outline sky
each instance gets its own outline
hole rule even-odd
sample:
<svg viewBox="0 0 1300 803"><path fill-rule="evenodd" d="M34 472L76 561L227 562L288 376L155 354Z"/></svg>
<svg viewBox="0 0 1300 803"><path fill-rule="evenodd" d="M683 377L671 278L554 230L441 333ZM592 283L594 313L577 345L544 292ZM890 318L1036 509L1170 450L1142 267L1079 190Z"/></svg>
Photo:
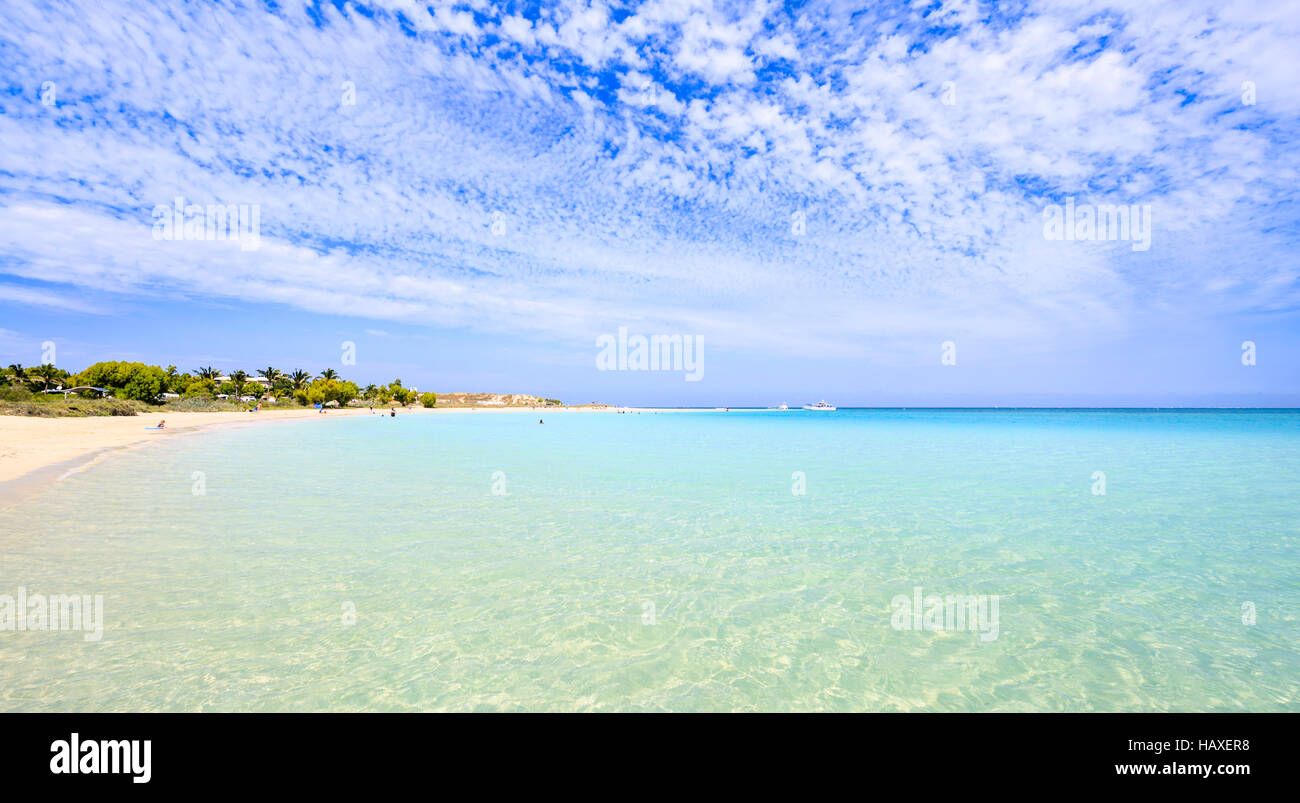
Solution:
<svg viewBox="0 0 1300 803"><path fill-rule="evenodd" d="M422 390L531 393L576 402L707 405L872 404L1300 405L1300 2L1105 2L719 3L667 0L613 5L578 3L40 2L5 0L0 22L0 363L38 364L47 353L70 371L107 358L193 368L334 370L363 384L399 379ZM698 370L600 370L601 336L682 336L703 357ZM186 228L162 229L178 196L183 204L244 206L244 240L195 239ZM1092 209L1123 206L1147 224L1102 239L1078 222ZM1048 224L1069 212L1070 239Z"/></svg>

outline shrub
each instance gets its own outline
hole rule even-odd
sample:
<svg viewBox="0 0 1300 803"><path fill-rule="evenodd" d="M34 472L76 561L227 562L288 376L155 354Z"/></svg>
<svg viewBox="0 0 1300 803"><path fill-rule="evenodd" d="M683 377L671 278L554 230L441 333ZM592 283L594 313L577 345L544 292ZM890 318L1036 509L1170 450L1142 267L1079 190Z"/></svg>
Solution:
<svg viewBox="0 0 1300 803"><path fill-rule="evenodd" d="M164 406L166 410L178 412L212 412L241 410L245 409L245 405L238 405L225 400L219 400L206 396L194 396L166 402Z"/></svg>
<svg viewBox="0 0 1300 803"><path fill-rule="evenodd" d="M11 386L7 384L0 384L0 400L18 402L30 402L35 400L36 394L20 386L15 385Z"/></svg>
<svg viewBox="0 0 1300 803"><path fill-rule="evenodd" d="M83 399L77 396L71 396L66 400L61 396L47 397L37 401L12 401L0 399L0 414L46 417L128 416L133 416L151 408L142 402L111 399Z"/></svg>
<svg viewBox="0 0 1300 803"><path fill-rule="evenodd" d="M427 392L419 395L419 402L426 408L431 408L435 407L437 399L437 394L432 392Z"/></svg>
<svg viewBox="0 0 1300 803"><path fill-rule="evenodd" d="M215 384L211 379L200 379L189 383L185 388L183 395L188 398L203 397L214 398L217 392Z"/></svg>
<svg viewBox="0 0 1300 803"><path fill-rule="evenodd" d="M310 385L307 390L308 401L313 404L323 404L330 401L334 401L341 405L345 405L360 394L360 388L354 383L349 381L329 380L317 380Z"/></svg>
<svg viewBox="0 0 1300 803"><path fill-rule="evenodd" d="M110 361L96 363L85 369L77 378L77 384L108 388L117 398L153 402L168 387L168 376L162 368L137 362L124 362Z"/></svg>

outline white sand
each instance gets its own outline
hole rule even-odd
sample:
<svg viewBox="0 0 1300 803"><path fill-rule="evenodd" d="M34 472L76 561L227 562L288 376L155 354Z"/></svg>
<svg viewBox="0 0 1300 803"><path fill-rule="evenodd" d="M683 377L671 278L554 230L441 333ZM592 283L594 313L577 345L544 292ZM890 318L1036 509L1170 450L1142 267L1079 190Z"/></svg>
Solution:
<svg viewBox="0 0 1300 803"><path fill-rule="evenodd" d="M15 480L47 467L90 456L105 450L126 447L221 425L255 425L290 419L332 420L338 417L371 414L367 408L333 408L323 415L314 409L293 408L289 409L265 409L258 413L238 412L158 412L135 416L50 418L0 415L0 483ZM460 414L527 413L543 416L575 412L615 412L620 409L630 411L636 408L513 408L505 407L431 408L399 408L398 414ZM167 421L163 432L146 430L162 419ZM388 407L377 406L374 412L387 414Z"/></svg>

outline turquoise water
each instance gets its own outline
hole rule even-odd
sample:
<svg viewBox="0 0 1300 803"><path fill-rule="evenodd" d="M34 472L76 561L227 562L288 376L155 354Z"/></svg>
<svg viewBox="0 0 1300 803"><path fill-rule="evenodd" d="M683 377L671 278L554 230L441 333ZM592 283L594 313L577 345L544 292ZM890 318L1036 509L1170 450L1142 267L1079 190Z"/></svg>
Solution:
<svg viewBox="0 0 1300 803"><path fill-rule="evenodd" d="M103 594L105 631L98 642L70 632L0 632L0 710L843 710L932 711L1300 710L1300 550L1300 414L1275 412L843 411L836 413L546 413L496 413L312 419L186 435L113 456L0 514L0 593ZM899 629L897 598L923 594L997 596L997 629Z"/></svg>

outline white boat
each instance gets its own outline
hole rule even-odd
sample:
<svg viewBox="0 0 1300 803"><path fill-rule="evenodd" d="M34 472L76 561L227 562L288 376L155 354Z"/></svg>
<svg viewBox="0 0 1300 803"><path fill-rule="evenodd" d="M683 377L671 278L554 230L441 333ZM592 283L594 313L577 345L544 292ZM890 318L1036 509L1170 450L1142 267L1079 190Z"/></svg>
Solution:
<svg viewBox="0 0 1300 803"><path fill-rule="evenodd" d="M785 411L789 410L789 408L788 404L783 403L777 408L776 409L781 411Z"/></svg>
<svg viewBox="0 0 1300 803"><path fill-rule="evenodd" d="M838 408L829 404L823 400L815 404L805 405L801 409L812 411L834 411Z"/></svg>

